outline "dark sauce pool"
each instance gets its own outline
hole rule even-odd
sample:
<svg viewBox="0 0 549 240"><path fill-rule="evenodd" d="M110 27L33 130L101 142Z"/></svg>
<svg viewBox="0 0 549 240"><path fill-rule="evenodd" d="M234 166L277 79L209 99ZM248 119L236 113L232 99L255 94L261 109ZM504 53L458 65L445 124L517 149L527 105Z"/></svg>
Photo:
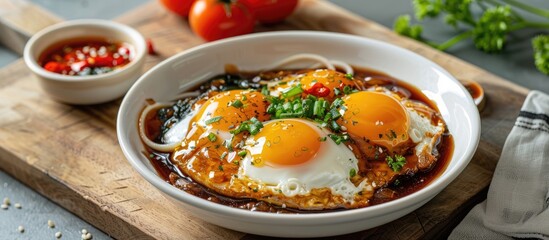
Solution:
<svg viewBox="0 0 549 240"><path fill-rule="evenodd" d="M147 152L144 152L158 173L165 181L182 190L203 199L232 207L254 211L301 214L340 211L348 209L320 210L302 210L282 207L253 199L239 199L223 196L195 182L189 177L185 175L174 165L170 161L170 153L157 152L147 147ZM401 198L418 191L426 186L442 174L446 168L452 156L454 144L452 136L446 132L437 146L439 157L436 163L429 171L419 172L412 176L402 175L390 184L379 188L370 201L371 206ZM275 79L280 75L280 71L257 73L238 72L234 66L228 66L225 73L215 77L197 88L204 94L211 90L220 91L235 89L260 89L259 80ZM438 112L437 106L415 87L381 72L364 68L355 68L355 79L364 79L359 84L362 90L375 85L382 86L393 91L397 91L410 97L409 99L422 102ZM146 133L150 139L158 139L164 129L155 111L151 111L147 117ZM178 106L177 109L164 109L166 115L185 114L185 110ZM309 70L289 70L283 72L300 73ZM187 104L192 104L192 100L185 100Z"/></svg>

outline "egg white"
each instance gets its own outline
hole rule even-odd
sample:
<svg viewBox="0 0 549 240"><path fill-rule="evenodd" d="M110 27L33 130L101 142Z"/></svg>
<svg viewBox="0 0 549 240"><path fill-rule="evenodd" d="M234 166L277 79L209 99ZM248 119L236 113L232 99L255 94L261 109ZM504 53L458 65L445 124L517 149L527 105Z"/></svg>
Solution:
<svg viewBox="0 0 549 240"><path fill-rule="evenodd" d="M431 120L421 114L414 109L406 106L406 109L410 118L410 127L408 131L409 136L412 141L416 144L415 148L415 154L419 157L425 154L430 154L432 153L438 139L434 136L439 136L446 130L442 124L436 125L432 125Z"/></svg>
<svg viewBox="0 0 549 240"><path fill-rule="evenodd" d="M348 201L352 201L353 197L365 187L366 180L356 186L350 181L350 173L353 169L358 174L358 161L350 149L347 148L345 144L337 144L330 139L328 130L322 129L314 123L303 119L293 119L293 120L302 122L308 125L318 133L318 137L326 137L326 140L321 143L319 151L314 158L309 161L302 164L289 166L270 166L266 164L260 167L254 166L252 156L261 152L265 140L259 139L254 142L248 141L244 148L250 153L242 160L238 174L239 179L245 178L263 185L269 189L275 194L281 193L289 197L308 194L312 189L329 188L334 195L338 195L343 197Z"/></svg>

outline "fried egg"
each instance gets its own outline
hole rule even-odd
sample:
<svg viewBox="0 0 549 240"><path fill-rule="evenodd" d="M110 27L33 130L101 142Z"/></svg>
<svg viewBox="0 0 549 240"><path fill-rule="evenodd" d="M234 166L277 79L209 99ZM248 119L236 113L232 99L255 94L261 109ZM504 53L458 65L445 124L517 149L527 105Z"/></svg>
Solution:
<svg viewBox="0 0 549 240"><path fill-rule="evenodd" d="M415 153L419 159L427 157L433 157L437 142L445 130L445 126L443 122L433 122L428 114L436 112L423 104L403 98L398 95L380 87L359 92L348 95L343 98L345 109L340 122L350 134L367 140L375 145L384 147L391 153L408 149L400 147L414 145Z"/></svg>
<svg viewBox="0 0 549 240"><path fill-rule="evenodd" d="M307 195L314 189L328 188L333 195L342 197L347 201L352 201L357 193L364 190L365 181L357 186L350 180L358 173L358 160L350 150L343 144L337 145L328 136L328 132L310 121L298 119L270 120L259 133L247 141L244 148L248 153L241 162L241 166L238 174L240 179L248 179L256 182L270 190L274 194L282 194L287 197L292 197L298 195Z"/></svg>
<svg viewBox="0 0 549 240"><path fill-rule="evenodd" d="M306 92L314 88L316 84L320 84L328 89L329 89L329 93L326 97L330 99L334 97L335 89L337 88L341 90L346 86L354 87L355 83L344 74L335 70L323 69L318 69L307 72L306 74L290 75L286 77L279 81L273 81L268 83L269 90L271 95L276 96L280 96L280 94L285 92L297 85L301 85L302 89Z"/></svg>

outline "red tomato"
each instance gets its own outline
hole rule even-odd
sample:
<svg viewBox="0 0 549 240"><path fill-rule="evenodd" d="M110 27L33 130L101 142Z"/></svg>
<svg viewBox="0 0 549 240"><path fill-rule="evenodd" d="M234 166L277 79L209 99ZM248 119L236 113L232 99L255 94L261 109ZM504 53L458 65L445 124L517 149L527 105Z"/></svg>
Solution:
<svg viewBox="0 0 549 240"><path fill-rule="evenodd" d="M260 22L266 24L276 23L282 21L291 14L292 14L296 7L299 0L243 0L250 9L253 9L256 19Z"/></svg>
<svg viewBox="0 0 549 240"><path fill-rule="evenodd" d="M193 5L189 14L189 20L192 30L198 35L207 41L211 41L234 36L250 33L253 31L255 20L253 16L249 11L248 8L239 2L234 0L197 0Z"/></svg>
<svg viewBox="0 0 549 240"><path fill-rule="evenodd" d="M187 17L189 14L190 9L195 0L160 0L164 7L173 12L183 17Z"/></svg>

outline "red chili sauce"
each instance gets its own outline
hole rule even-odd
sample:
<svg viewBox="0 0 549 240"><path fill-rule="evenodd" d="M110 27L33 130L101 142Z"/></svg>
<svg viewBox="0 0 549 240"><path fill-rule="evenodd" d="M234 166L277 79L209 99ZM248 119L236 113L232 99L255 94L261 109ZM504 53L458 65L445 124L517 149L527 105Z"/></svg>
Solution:
<svg viewBox="0 0 549 240"><path fill-rule="evenodd" d="M48 71L64 75L81 76L97 75L113 71L126 65L131 62L134 52L133 48L129 43L118 42L96 37L72 39L54 44L41 53L38 62L42 67Z"/></svg>

